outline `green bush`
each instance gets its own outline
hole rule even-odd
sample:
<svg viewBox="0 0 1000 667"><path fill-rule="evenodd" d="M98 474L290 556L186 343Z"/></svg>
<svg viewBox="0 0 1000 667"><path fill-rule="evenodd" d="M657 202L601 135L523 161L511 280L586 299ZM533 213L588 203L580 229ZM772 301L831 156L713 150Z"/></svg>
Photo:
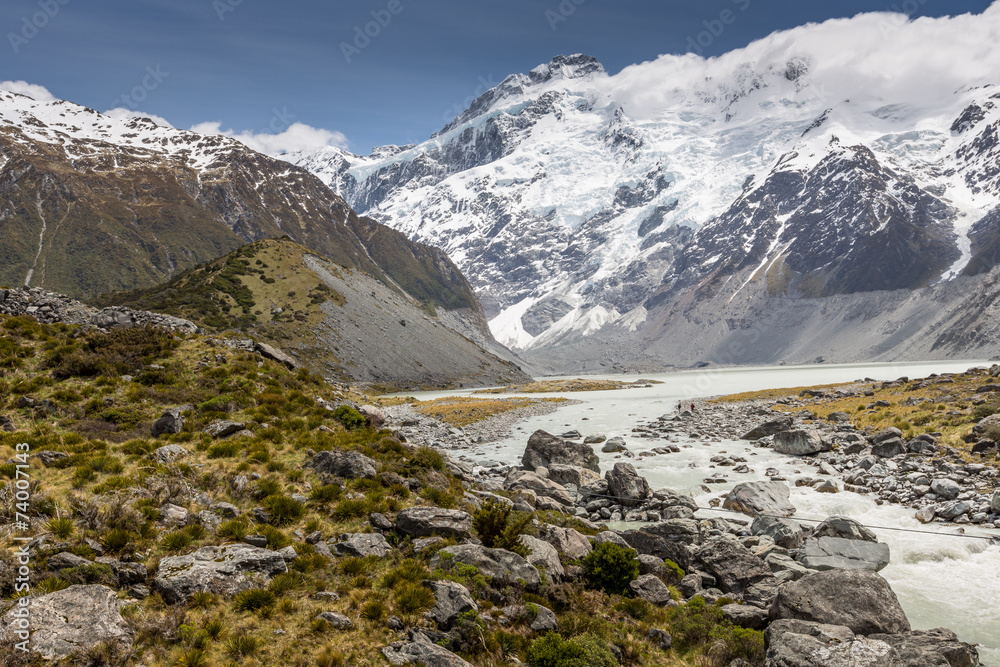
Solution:
<svg viewBox="0 0 1000 667"><path fill-rule="evenodd" d="M287 525L301 518L305 512L305 506L299 501L284 495L273 495L264 499L262 504L270 516L270 523L275 526Z"/></svg>
<svg viewBox="0 0 1000 667"><path fill-rule="evenodd" d="M590 634L584 634L566 640L552 631L533 642L527 654L527 662L532 667L618 667L618 662L606 644L597 636Z"/></svg>
<svg viewBox="0 0 1000 667"><path fill-rule="evenodd" d="M754 664L762 664L764 657L764 636L762 632L733 626L725 617L718 603L709 605L701 596L696 596L683 606L674 608L669 623L675 646L683 652L698 647L708 647L708 652L717 664L726 664L738 658L742 658Z"/></svg>
<svg viewBox="0 0 1000 667"><path fill-rule="evenodd" d="M630 595L629 583L638 577L639 565L635 550L608 542L598 544L583 560L587 580L591 587L613 594Z"/></svg>
<svg viewBox="0 0 1000 667"><path fill-rule="evenodd" d="M526 557L530 551L521 543L520 537L531 522L532 516L528 513L514 513L512 506L494 498L489 498L483 503L482 507L473 514L473 526L485 547L492 548L502 548Z"/></svg>
<svg viewBox="0 0 1000 667"><path fill-rule="evenodd" d="M233 606L238 611L257 611L274 605L276 601L276 595L267 589L248 589L235 595L233 599Z"/></svg>
<svg viewBox="0 0 1000 667"><path fill-rule="evenodd" d="M365 417L357 410L352 407L345 405L341 405L334 411L333 416L344 425L346 429L351 430L364 427L366 423Z"/></svg>

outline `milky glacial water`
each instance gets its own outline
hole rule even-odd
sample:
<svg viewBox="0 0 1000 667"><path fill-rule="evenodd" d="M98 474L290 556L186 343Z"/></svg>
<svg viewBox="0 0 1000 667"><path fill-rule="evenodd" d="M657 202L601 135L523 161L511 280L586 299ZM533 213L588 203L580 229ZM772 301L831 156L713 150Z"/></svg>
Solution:
<svg viewBox="0 0 1000 667"><path fill-rule="evenodd" d="M873 497L851 493L821 494L807 487L791 487L791 500L797 509L795 518L807 523L835 514L848 515L874 528L880 540L890 545L892 563L880 572L894 589L914 629L949 627L965 641L979 643L982 663L1000 667L1000 546L969 536L980 535L1000 536L1000 531L989 531L967 526L963 537L956 527L919 524L910 508L875 504ZM763 389L847 382L858 379L892 380L902 376L923 377L933 373L960 372L989 362L964 361L714 369L641 376L663 382L649 388L568 394L581 403L560 408L557 412L523 421L506 441L481 445L464 453L477 462L519 463L528 435L538 428L557 434L575 428L585 435L624 436L635 455L662 445L664 440L632 438L631 428L673 412L679 400L688 403L703 397ZM629 460L654 488L667 487L691 493L701 507L707 507L710 499L724 496L736 483L764 478L765 469L775 467L790 481L799 476L815 476L815 467L793 463L792 458L736 441L706 443L694 439L679 453L628 459L612 454L600 454L602 473L619 460ZM740 475L728 468L714 469L709 459L723 452L745 457L753 473ZM704 491L701 480L719 471L728 475L729 483L712 485L710 494ZM416 395L424 399L470 392L427 392ZM614 375L593 377L635 381L639 376ZM902 532L900 528L931 531L935 534ZM699 516L732 516L705 510Z"/></svg>

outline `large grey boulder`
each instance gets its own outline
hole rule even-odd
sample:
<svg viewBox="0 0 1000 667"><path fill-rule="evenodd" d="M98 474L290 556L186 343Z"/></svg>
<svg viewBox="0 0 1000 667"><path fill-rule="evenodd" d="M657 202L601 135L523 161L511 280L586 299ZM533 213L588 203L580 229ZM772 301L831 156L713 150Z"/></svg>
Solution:
<svg viewBox="0 0 1000 667"><path fill-rule="evenodd" d="M254 350L263 357L280 363L284 365L290 370L296 370L298 363L294 358L280 350L269 345L255 340L253 343Z"/></svg>
<svg viewBox="0 0 1000 667"><path fill-rule="evenodd" d="M391 552L392 548L381 533L350 533L342 535L339 541L331 545L335 554L343 556L355 556L359 557L372 556L383 558Z"/></svg>
<svg viewBox="0 0 1000 667"><path fill-rule="evenodd" d="M501 611L500 623L507 625L517 622L523 619L533 631L543 633L558 630L558 621L554 613L549 609L543 606L534 604L530 609L523 605L511 605L504 607Z"/></svg>
<svg viewBox="0 0 1000 667"><path fill-rule="evenodd" d="M358 408L359 413L363 415L366 420L366 424L369 428L378 429L382 427L386 421L386 414L379 408L372 405L363 405Z"/></svg>
<svg viewBox="0 0 1000 667"><path fill-rule="evenodd" d="M522 490L532 491L537 495L551 498L566 506L572 505L572 499L567 489L560 484L550 479L544 478L532 471L520 470L510 470L503 484L505 490L513 491Z"/></svg>
<svg viewBox="0 0 1000 667"><path fill-rule="evenodd" d="M374 478L378 470L378 462L358 452L352 451L321 451L304 463L303 467L313 469L317 474L334 476L348 479L367 478Z"/></svg>
<svg viewBox="0 0 1000 667"><path fill-rule="evenodd" d="M558 552L564 554L571 559L581 559L591 552L593 547L587 537L578 531L572 528L555 526L550 524L540 524L538 528L539 537L556 548Z"/></svg>
<svg viewBox="0 0 1000 667"><path fill-rule="evenodd" d="M750 529L752 534L758 536L763 535L772 538L778 546L788 549L798 548L805 541L805 536L800 525L796 522L787 518L767 516L757 516L751 525Z"/></svg>
<svg viewBox="0 0 1000 667"><path fill-rule="evenodd" d="M956 633L944 628L937 628L924 631L916 631L893 635L878 634L869 636L869 640L882 641L893 647L896 654L896 664L905 667L976 667L980 664L978 652L974 645L959 641Z"/></svg>
<svg viewBox="0 0 1000 667"><path fill-rule="evenodd" d="M855 520L844 516L835 515L828 518L814 528L811 536L815 538L824 537L834 537L871 542L877 542L877 537L872 531Z"/></svg>
<svg viewBox="0 0 1000 667"><path fill-rule="evenodd" d="M243 423L226 420L214 420L204 428L204 432L215 438L225 438L244 430L245 425Z"/></svg>
<svg viewBox="0 0 1000 667"><path fill-rule="evenodd" d="M932 492L941 498L947 500L954 500L961 492L961 486L956 482L947 478L939 478L931 481L930 487Z"/></svg>
<svg viewBox="0 0 1000 667"><path fill-rule="evenodd" d="M790 430L793 424L793 417L789 415L778 418L764 423L760 425L743 435L741 439L746 440L756 440L782 432Z"/></svg>
<svg viewBox="0 0 1000 667"><path fill-rule="evenodd" d="M548 468L548 479L564 486L573 485L578 488L595 482L601 479L599 474L590 469L565 464L553 463Z"/></svg>
<svg viewBox="0 0 1000 667"><path fill-rule="evenodd" d="M323 620L332 627L339 630L348 630L353 629L354 625L353 621L345 615L338 612L325 611L318 614L313 620Z"/></svg>
<svg viewBox="0 0 1000 667"><path fill-rule="evenodd" d="M627 450L627 444L624 438L620 436L616 436L611 438L605 442L601 449L602 453L619 453Z"/></svg>
<svg viewBox="0 0 1000 667"><path fill-rule="evenodd" d="M806 567L817 570L848 569L862 569L880 571L890 562L890 551L887 544L835 537L818 537L810 537L798 551L795 557L797 561Z"/></svg>
<svg viewBox="0 0 1000 667"><path fill-rule="evenodd" d="M521 535L520 541L529 551L527 558L528 563L538 568L543 568L548 577L557 581L565 577L565 571L561 563L558 552L554 546L548 542L529 535Z"/></svg>
<svg viewBox="0 0 1000 667"><path fill-rule="evenodd" d="M890 458L901 455L906 453L907 449L906 442L901 438L890 438L877 443L873 444L871 450L873 455L882 458Z"/></svg>
<svg viewBox="0 0 1000 667"><path fill-rule="evenodd" d="M396 516L396 530L405 535L413 537L428 537L437 535L447 537L464 537L468 535L472 527L472 517L466 511L429 507L414 507L402 510Z"/></svg>
<svg viewBox="0 0 1000 667"><path fill-rule="evenodd" d="M831 450L831 444L824 440L820 432L815 430L790 430L775 434L773 440L773 450L779 453L796 456L805 456Z"/></svg>
<svg viewBox="0 0 1000 667"><path fill-rule="evenodd" d="M272 576L287 571L286 561L278 552L245 544L230 544L221 546L205 546L188 555L165 557L160 562L152 586L170 604L186 602L195 591L206 591L225 596L229 596L246 589L266 585Z"/></svg>
<svg viewBox="0 0 1000 667"><path fill-rule="evenodd" d="M715 537L705 542L693 555L693 560L700 565L699 570L712 574L716 579L718 587L723 591L742 594L752 586L768 580L773 580L773 575L769 566L762 560L741 544L723 537Z"/></svg>
<svg viewBox="0 0 1000 667"><path fill-rule="evenodd" d="M446 580L424 580L423 585L434 592L436 601L434 607L427 613L427 617L435 621L441 630L448 630L460 614L471 611L478 612L480 607L473 599L467 588L458 583Z"/></svg>
<svg viewBox="0 0 1000 667"><path fill-rule="evenodd" d="M654 574L646 574L640 576L629 584L631 590L638 597L658 606L665 606L671 599L671 594L667 586Z"/></svg>
<svg viewBox="0 0 1000 667"><path fill-rule="evenodd" d="M502 585L514 585L521 584L530 589L536 589L540 584L540 576L537 569L519 555L503 549L492 549L477 545L466 544L446 547L437 552L431 561L431 569L441 568L450 569L456 562L476 567L482 575L492 582Z"/></svg>
<svg viewBox="0 0 1000 667"><path fill-rule="evenodd" d="M522 465L529 470L533 470L538 467L548 468L551 464L556 463L576 466L592 470L599 473L599 459L591 446L585 444L572 442L552 435L542 430L538 430L530 436L524 453L522 457Z"/></svg>
<svg viewBox="0 0 1000 667"><path fill-rule="evenodd" d="M777 597L770 609L771 619L794 619L826 624L846 626L857 634L867 635L876 633L895 634L910 631L910 625L894 593L884 579L872 570L855 569L851 570L833 570L807 575L796 581L785 583L779 588Z"/></svg>
<svg viewBox="0 0 1000 667"><path fill-rule="evenodd" d="M151 433L154 438L164 434L176 434L182 431L185 423L185 419L182 413L183 408L173 408L165 411L160 418L155 421L152 426Z"/></svg>
<svg viewBox="0 0 1000 667"><path fill-rule="evenodd" d="M102 585L74 585L62 590L37 597L21 598L0 620L0 643L28 641L27 631L21 628L23 610L27 610L30 627L29 651L47 660L59 660L74 652L89 649L99 644L117 644L126 648L132 645L132 630L120 614L117 595L114 590ZM20 600L24 600L27 606L21 605Z"/></svg>
<svg viewBox="0 0 1000 667"><path fill-rule="evenodd" d="M991 498L990 505L990 511L995 514L1000 515L1000 490L996 490L993 494Z"/></svg>
<svg viewBox="0 0 1000 667"><path fill-rule="evenodd" d="M901 430L895 427L889 427L882 430L872 437L872 443L877 444L896 438L902 438L903 434Z"/></svg>
<svg viewBox="0 0 1000 667"><path fill-rule="evenodd" d="M612 469L605 474L605 478L608 483L609 494L624 505L640 505L649 495L650 490L647 480L639 475L630 463L620 462L614 465Z"/></svg>
<svg viewBox="0 0 1000 667"><path fill-rule="evenodd" d="M752 629L759 630L763 629L769 623L769 616L767 610L748 604L728 604L722 606L720 609L727 620L729 620L735 626Z"/></svg>
<svg viewBox="0 0 1000 667"><path fill-rule="evenodd" d="M431 642L423 633L415 632L414 637L415 641L409 642L397 641L381 649L383 655L391 665L397 666L406 665L419 665L423 667L474 667L470 663L439 645Z"/></svg>
<svg viewBox="0 0 1000 667"><path fill-rule="evenodd" d="M755 517L760 514L765 514L788 517L794 514L796 510L789 500L790 492L788 485L782 482L757 481L738 484L732 489L723 502L723 508L741 512Z"/></svg>
<svg viewBox="0 0 1000 667"><path fill-rule="evenodd" d="M180 445L176 444L170 444L158 448L152 453L151 458L162 464L168 464L185 457L189 454L188 450Z"/></svg>

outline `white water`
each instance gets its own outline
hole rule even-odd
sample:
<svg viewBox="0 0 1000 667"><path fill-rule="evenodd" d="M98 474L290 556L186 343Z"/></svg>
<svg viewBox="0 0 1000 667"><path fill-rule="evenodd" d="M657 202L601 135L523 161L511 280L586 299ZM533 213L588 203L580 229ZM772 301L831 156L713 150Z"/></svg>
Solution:
<svg viewBox="0 0 1000 667"><path fill-rule="evenodd" d="M980 643L981 660L988 665L1000 666L1000 547L983 540L956 537L957 527L919 525L910 509L897 506L876 506L873 497L851 493L821 494L807 487L791 487L791 500L798 510L795 519L821 519L835 513L851 516L870 526L932 530L938 534L930 535L875 529L880 540L890 545L892 562L881 573L894 589L914 629L949 627L965 641ZM519 462L528 434L539 428L557 434L574 428L584 434L623 435L635 454L664 445L664 440L632 438L631 429L674 411L679 400L689 403L702 397L770 388L802 386L844 382L867 377L888 381L902 376L923 377L932 373L959 372L987 362L965 361L819 366L712 369L642 376L664 382L650 388L570 394L582 402L521 423L510 438L464 452L477 461ZM746 442L703 443L694 441L680 453L628 459L654 488L669 487L691 493L701 507L707 506L710 498L723 497L736 483L763 478L766 467L778 468L788 479L816 474L813 466L791 465L792 459L769 450L749 448ZM746 457L752 474L734 474L731 468L713 469L709 459L722 451ZM711 494L703 491L700 480L717 472L726 473L731 482L711 486ZM600 454L602 471L611 467L618 454ZM428 392L416 395L423 399L471 392ZM1000 531L985 531L966 526L966 535L989 534L1000 536ZM635 380L637 376L599 376L622 380ZM713 516L706 510L699 515Z"/></svg>

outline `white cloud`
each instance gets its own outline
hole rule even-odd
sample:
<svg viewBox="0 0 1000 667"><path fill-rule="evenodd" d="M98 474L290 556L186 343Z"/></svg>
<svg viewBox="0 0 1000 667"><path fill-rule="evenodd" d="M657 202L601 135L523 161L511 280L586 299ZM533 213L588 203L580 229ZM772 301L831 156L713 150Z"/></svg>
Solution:
<svg viewBox="0 0 1000 667"><path fill-rule="evenodd" d="M120 107L104 111L104 115L117 119L140 118L148 118L161 127L169 128L173 128L172 124L164 118L160 116L140 111L132 110Z"/></svg>
<svg viewBox="0 0 1000 667"><path fill-rule="evenodd" d="M294 151L313 150L328 146L346 150L348 145L347 137L343 133L314 127L298 122L293 123L280 133L255 133L247 131L237 134L232 129L222 130L220 122L203 122L190 127L191 131L204 134L221 135L234 138L254 150L271 155L277 155Z"/></svg>
<svg viewBox="0 0 1000 667"><path fill-rule="evenodd" d="M51 94L49 90L43 86L29 83L23 80L13 81L8 80L6 81L0 81L0 90L26 95L34 99L39 102L49 102L56 101L57 98Z"/></svg>
<svg viewBox="0 0 1000 667"><path fill-rule="evenodd" d="M835 19L777 32L740 49L709 59L693 54L660 56L656 60L628 67L606 81L607 91L637 118L654 118L666 111L704 104L726 106L737 91L752 91L750 96L735 106L790 100L812 107L834 106L846 100L874 108L883 104L911 104L926 108L953 103L955 91L1000 81L1000 1L980 14L910 20L905 14L885 12L863 14L847 19ZM785 64L797 60L808 64L808 74L794 83L785 78ZM755 78L766 86L754 92L749 84ZM704 46L716 39L707 31L701 38ZM745 20L737 11L736 21ZM700 35L691 35L696 44Z"/></svg>

